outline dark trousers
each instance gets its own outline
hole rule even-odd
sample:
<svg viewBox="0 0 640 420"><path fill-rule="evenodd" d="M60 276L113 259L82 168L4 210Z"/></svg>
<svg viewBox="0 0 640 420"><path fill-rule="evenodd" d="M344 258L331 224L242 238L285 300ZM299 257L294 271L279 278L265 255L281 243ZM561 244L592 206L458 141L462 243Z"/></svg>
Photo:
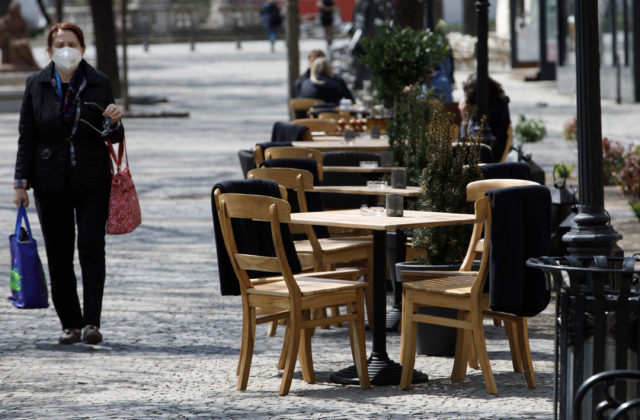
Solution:
<svg viewBox="0 0 640 420"><path fill-rule="evenodd" d="M35 201L44 238L49 269L52 299L63 328L79 329L89 324L99 326L105 277L105 238L110 188L108 184L101 188L93 188L80 191L68 186L61 192L50 192L34 191ZM83 312L80 306L77 290L77 283L74 271L74 257L76 224L77 226L77 244L83 284Z"/></svg>

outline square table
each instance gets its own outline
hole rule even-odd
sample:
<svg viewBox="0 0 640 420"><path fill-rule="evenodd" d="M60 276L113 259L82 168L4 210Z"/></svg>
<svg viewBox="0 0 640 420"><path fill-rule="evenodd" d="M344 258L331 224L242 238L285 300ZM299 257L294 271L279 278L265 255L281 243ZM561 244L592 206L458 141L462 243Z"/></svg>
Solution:
<svg viewBox="0 0 640 420"><path fill-rule="evenodd" d="M403 217L397 217L362 215L359 209L353 210L337 210L318 212L295 213L291 214L291 223L330 226L346 228L354 228L371 229L373 233L374 259L373 288L373 303L374 311L372 352L368 362L368 366L371 383L378 385L396 385L400 383L402 366L389 358L386 348L386 286L385 281L386 265L386 231L400 229L465 224L473 224L476 220L475 215L469 214L430 212L405 210ZM352 366L333 374L331 378L334 382L352 384L358 384L356 368ZM428 376L416 371L414 375L414 382L423 382L428 380Z"/></svg>

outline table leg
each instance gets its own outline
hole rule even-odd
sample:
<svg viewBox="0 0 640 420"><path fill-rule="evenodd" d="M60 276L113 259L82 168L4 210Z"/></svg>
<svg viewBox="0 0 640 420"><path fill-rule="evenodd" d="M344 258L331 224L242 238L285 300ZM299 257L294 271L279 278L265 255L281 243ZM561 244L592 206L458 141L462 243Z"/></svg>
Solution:
<svg viewBox="0 0 640 420"><path fill-rule="evenodd" d="M394 296L394 303L391 311L387 314L386 325L387 332L399 332L402 304L402 285L396 277L395 264L406 260L406 235L404 230L399 229L395 231L387 231L387 255Z"/></svg>
<svg viewBox="0 0 640 420"><path fill-rule="evenodd" d="M386 232L373 230L374 242L374 261L373 300L374 312L373 329L372 352L368 360L368 369L371 383L375 385L399 385L401 376L402 366L389 358L386 348ZM358 384L357 372L354 365L330 375L331 381L343 384ZM418 371L414 371L413 383L420 383L428 381L428 376Z"/></svg>

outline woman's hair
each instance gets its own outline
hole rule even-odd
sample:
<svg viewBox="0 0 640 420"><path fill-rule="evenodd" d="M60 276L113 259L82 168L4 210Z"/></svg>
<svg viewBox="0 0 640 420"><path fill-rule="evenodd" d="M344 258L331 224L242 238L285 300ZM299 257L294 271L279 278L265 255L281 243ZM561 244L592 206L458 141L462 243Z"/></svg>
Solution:
<svg viewBox="0 0 640 420"><path fill-rule="evenodd" d="M327 57L317 57L313 62L310 71L310 79L315 83L321 83L323 82L317 78L321 75L325 75L330 77L334 77L331 62Z"/></svg>
<svg viewBox="0 0 640 420"><path fill-rule="evenodd" d="M477 86L477 80L476 73L472 73L463 84L463 88L465 95L466 101L468 105L472 105L476 104ZM500 83L489 77L489 93L488 91L489 103L496 99L501 99L505 97L505 93Z"/></svg>
<svg viewBox="0 0 640 420"><path fill-rule="evenodd" d="M82 48L86 48L82 29L74 23L65 22L63 23L58 23L51 26L48 34L47 43L49 49L53 48L52 47L54 35L60 30L67 30L73 32L77 37Z"/></svg>

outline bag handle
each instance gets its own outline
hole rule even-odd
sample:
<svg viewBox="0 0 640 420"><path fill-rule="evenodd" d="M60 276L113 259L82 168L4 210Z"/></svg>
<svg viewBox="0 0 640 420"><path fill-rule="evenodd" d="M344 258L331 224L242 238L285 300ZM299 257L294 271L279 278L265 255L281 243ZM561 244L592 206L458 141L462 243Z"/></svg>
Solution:
<svg viewBox="0 0 640 420"><path fill-rule="evenodd" d="M117 174L121 172L122 161L124 155L125 162L125 166L128 170L129 167L128 162L128 156L126 150L126 146L125 139L124 137L118 145L118 150L117 155L114 149L112 142L108 139L106 139L110 157L110 167L112 175L114 175L114 163L117 170Z"/></svg>
<svg viewBox="0 0 640 420"><path fill-rule="evenodd" d="M29 240L33 240L30 226L27 215L26 208L22 204L18 210L15 230L15 234L16 240L19 240L20 234L20 230L22 226L22 220L24 220L26 226L26 230L28 234Z"/></svg>

